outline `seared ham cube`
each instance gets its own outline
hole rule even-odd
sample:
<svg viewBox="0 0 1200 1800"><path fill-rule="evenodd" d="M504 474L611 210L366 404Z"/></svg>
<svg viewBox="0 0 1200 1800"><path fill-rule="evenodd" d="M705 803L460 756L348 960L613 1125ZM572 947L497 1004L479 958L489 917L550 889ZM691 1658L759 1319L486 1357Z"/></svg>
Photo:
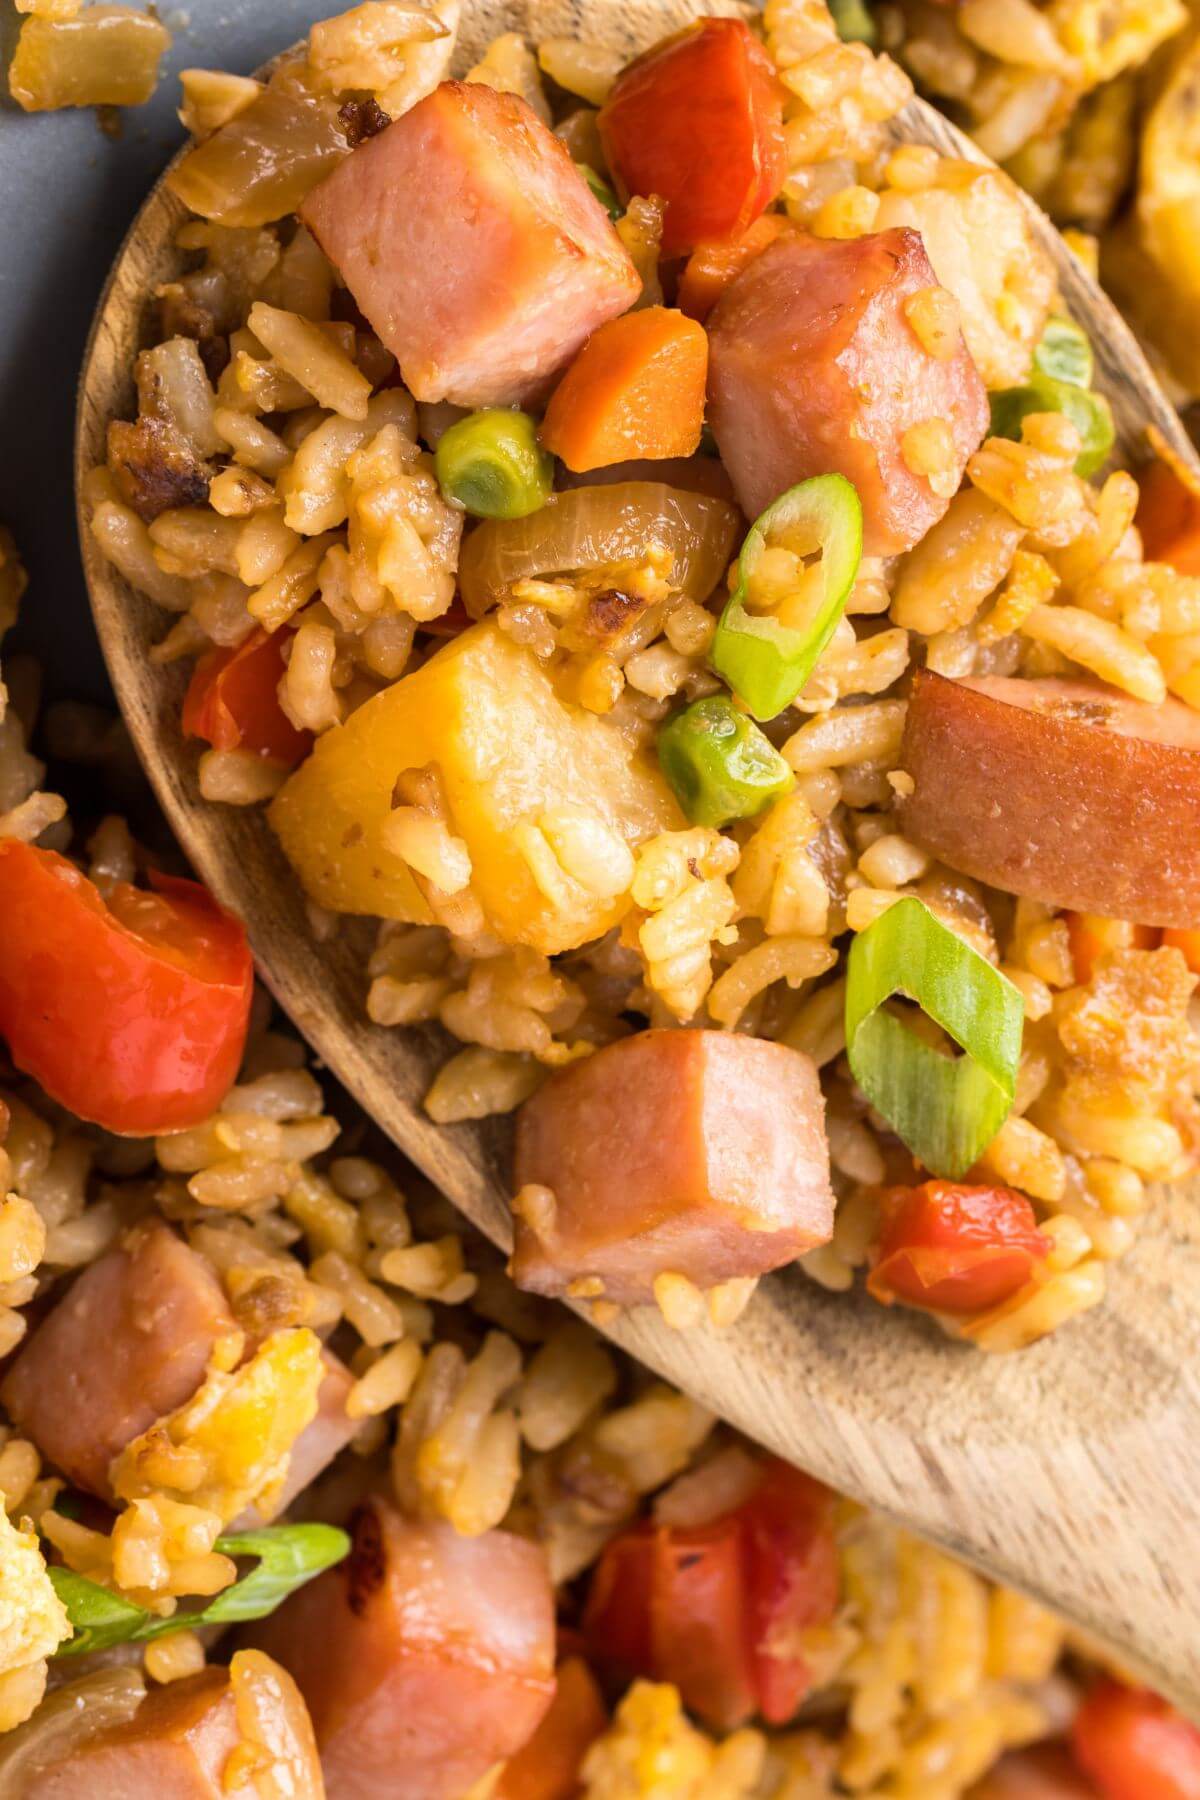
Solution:
<svg viewBox="0 0 1200 1800"><path fill-rule="evenodd" d="M480 84L447 82L362 146L307 196L300 213L380 338L397 356L406 385L421 402L447 400L470 407L520 404L542 393L598 325L630 308L642 290L640 280L611 223L562 145L522 99Z"/></svg>
<svg viewBox="0 0 1200 1800"><path fill-rule="evenodd" d="M523 1289L561 1296L578 1282L601 1284L594 1292L622 1305L648 1301L660 1274L682 1275L701 1290L777 1268L830 1238L833 1216L823 1099L814 1062L799 1051L751 1037L710 1030L652 1029L618 1041L554 1074L524 1106L517 1123L514 1278Z"/></svg>
<svg viewBox="0 0 1200 1800"><path fill-rule="evenodd" d="M255 1634L258 1642L293 1674L312 1714L329 1800L458 1800L497 1763L506 1760L532 1736L554 1696L555 1635L553 1594L544 1554L538 1545L499 1530L465 1538L446 1523L409 1521L378 1497L356 1514L352 1555L288 1600Z"/></svg>
<svg viewBox="0 0 1200 1800"><path fill-rule="evenodd" d="M44 1457L79 1487L110 1499L109 1466L113 1458L157 1419L186 1402L203 1382L216 1342L238 1328L217 1279L207 1262L163 1223L138 1225L125 1242L81 1273L22 1349L0 1387L0 1396L15 1425L33 1440Z"/></svg>
<svg viewBox="0 0 1200 1800"><path fill-rule="evenodd" d="M865 554L888 556L917 544L946 510L970 456L988 428L989 410L985 386L961 338L949 355L935 355L923 342L908 312L908 301L939 285L918 233L900 228L848 240L819 240L801 232L780 238L749 264L726 291L709 319L709 421L745 514L752 520L790 486L814 475L839 471L855 485L863 505Z"/></svg>

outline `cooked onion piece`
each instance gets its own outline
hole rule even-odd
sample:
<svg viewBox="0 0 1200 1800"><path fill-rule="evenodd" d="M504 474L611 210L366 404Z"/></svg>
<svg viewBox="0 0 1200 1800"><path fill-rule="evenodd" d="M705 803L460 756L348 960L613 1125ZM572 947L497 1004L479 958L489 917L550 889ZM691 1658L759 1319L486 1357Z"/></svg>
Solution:
<svg viewBox="0 0 1200 1800"><path fill-rule="evenodd" d="M702 602L713 592L731 558L739 520L737 509L728 501L649 481L579 488L554 496L543 510L520 519L487 521L466 539L460 563L460 589L468 612L478 619L515 581L640 560L652 544L674 553L671 586Z"/></svg>

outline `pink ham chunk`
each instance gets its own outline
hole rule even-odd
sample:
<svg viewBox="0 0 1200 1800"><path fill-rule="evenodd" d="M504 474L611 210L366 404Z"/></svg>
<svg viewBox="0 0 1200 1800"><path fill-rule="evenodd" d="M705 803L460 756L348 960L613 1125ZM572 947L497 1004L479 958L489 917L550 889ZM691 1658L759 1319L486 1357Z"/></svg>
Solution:
<svg viewBox="0 0 1200 1800"><path fill-rule="evenodd" d="M864 508L864 551L872 556L902 552L917 543L946 510L969 456L984 438L990 417L985 387L964 343L942 360L924 348L904 310L910 296L938 285L918 232L897 228L853 240L820 240L798 232L778 239L732 283L709 319L709 421L743 509L752 519L795 482L822 473L839 471L855 484ZM931 421L944 421L954 450L948 466L930 477L909 468L903 440L912 427Z"/></svg>
<svg viewBox="0 0 1200 1800"><path fill-rule="evenodd" d="M597 326L628 309L640 294L640 280L604 209L593 197L565 149L522 99L480 84L447 82L360 148L309 194L300 213L376 332L399 361L404 381L418 401L448 400L468 407L519 404L540 395Z"/></svg>
<svg viewBox="0 0 1200 1800"><path fill-rule="evenodd" d="M655 1029L619 1041L553 1075L523 1107L517 1123L515 1182L518 1192L513 1273L519 1287L560 1296L577 1280L599 1279L604 1297L625 1305L650 1300L659 1273L683 1274L700 1289L777 1268L830 1238L833 1208L822 1094L814 1062L799 1051L752 1037L707 1030Z"/></svg>
<svg viewBox="0 0 1200 1800"><path fill-rule="evenodd" d="M163 1414L186 1402L203 1381L216 1341L238 1328L209 1264L161 1222L137 1226L124 1243L84 1271L33 1334L0 1385L0 1397L17 1427L32 1439L45 1458L77 1485L106 1499L111 1496L108 1475L111 1459Z"/></svg>
<svg viewBox="0 0 1200 1800"><path fill-rule="evenodd" d="M554 1598L543 1551L535 1544L498 1530L463 1538L444 1522L409 1522L382 1499L373 1499L356 1515L351 1558L304 1588L255 1631L257 1642L292 1673L310 1708L330 1800L458 1800L497 1763L510 1757L531 1737L554 1696Z"/></svg>

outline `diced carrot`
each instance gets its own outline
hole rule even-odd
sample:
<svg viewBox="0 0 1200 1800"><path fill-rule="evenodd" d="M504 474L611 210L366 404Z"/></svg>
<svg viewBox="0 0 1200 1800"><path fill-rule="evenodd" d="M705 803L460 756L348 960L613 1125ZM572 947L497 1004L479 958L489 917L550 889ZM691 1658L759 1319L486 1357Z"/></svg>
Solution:
<svg viewBox="0 0 1200 1800"><path fill-rule="evenodd" d="M702 326L675 310L657 306L626 314L600 327L579 352L550 399L540 433L543 444L576 472L634 459L661 459L691 455L698 447L702 428L707 365L707 338Z"/></svg>
<svg viewBox="0 0 1200 1800"><path fill-rule="evenodd" d="M1155 460L1139 474L1140 498L1136 516L1147 560L1167 562L1183 574L1200 575L1200 499L1163 460Z"/></svg>
<svg viewBox="0 0 1200 1800"><path fill-rule="evenodd" d="M725 290L739 274L783 232L791 229L790 222L782 213L767 213L758 218L741 236L731 239L708 240L699 244L688 259L678 284L678 305L686 315L700 321L705 320Z"/></svg>
<svg viewBox="0 0 1200 1800"><path fill-rule="evenodd" d="M1162 934L1162 945L1174 947L1181 951L1190 970L1200 975L1200 928L1166 928Z"/></svg>
<svg viewBox="0 0 1200 1800"><path fill-rule="evenodd" d="M554 1701L530 1740L505 1766L493 1794L493 1800L570 1800L578 1789L580 1766L589 1747L607 1726L607 1714L599 1688L586 1663L578 1655L559 1663Z"/></svg>
<svg viewBox="0 0 1200 1800"><path fill-rule="evenodd" d="M1154 949L1159 941L1159 931L1153 927L1091 913L1066 912L1066 919L1076 981L1083 983L1091 979L1099 958L1108 951L1133 948ZM1182 932L1175 936L1192 936L1200 946L1200 932L1190 933Z"/></svg>

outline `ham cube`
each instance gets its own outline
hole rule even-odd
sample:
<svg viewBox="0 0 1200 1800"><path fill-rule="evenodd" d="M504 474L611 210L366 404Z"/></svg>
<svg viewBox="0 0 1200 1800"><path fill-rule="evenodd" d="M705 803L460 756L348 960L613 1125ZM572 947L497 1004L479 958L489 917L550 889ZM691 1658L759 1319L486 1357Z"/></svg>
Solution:
<svg viewBox="0 0 1200 1800"><path fill-rule="evenodd" d="M148 1692L125 1721L95 1726L83 1687L74 1720L47 1740L44 1754L17 1760L11 1774L0 1759L0 1791L11 1800L163 1800L230 1800L225 1777L232 1756L270 1746L270 1793L295 1795L297 1800L324 1800L325 1792L308 1716L294 1684L282 1669L258 1652L238 1652L231 1668L215 1667ZM247 1736L247 1721L262 1725ZM61 1707L62 1693L49 1704ZM260 1791L253 1780L247 1793Z"/></svg>
<svg viewBox="0 0 1200 1800"><path fill-rule="evenodd" d="M256 1630L256 1640L292 1673L310 1708L330 1800L458 1800L496 1764L515 1754L534 1733L553 1697L555 1636L553 1592L544 1555L539 1546L500 1530L463 1538L444 1522L411 1522L378 1497L356 1514L351 1557L294 1596Z"/></svg>
<svg viewBox="0 0 1200 1800"><path fill-rule="evenodd" d="M158 1221L137 1227L125 1242L81 1273L20 1352L0 1387L0 1397L17 1427L33 1440L44 1457L79 1487L111 1499L108 1471L113 1458L158 1418L186 1402L202 1383L217 1340L238 1330L219 1283L207 1262Z"/></svg>
<svg viewBox="0 0 1200 1800"><path fill-rule="evenodd" d="M308 195L300 213L374 329L398 358L405 383L419 401L448 400L468 407L521 404L542 394L595 328L629 308L640 294L641 282L603 207L593 197L567 151L522 99L480 84L446 82L354 153Z"/></svg>
<svg viewBox="0 0 1200 1800"><path fill-rule="evenodd" d="M710 1030L654 1029L620 1040L554 1074L525 1105L517 1121L515 1188L549 1189L554 1201L540 1207L523 1201L516 1210L513 1273L519 1287L561 1297L577 1279L599 1278L605 1298L627 1305L651 1300L658 1274L682 1274L699 1288L766 1273L830 1238L833 1208L822 1096L816 1066L804 1053L764 1040Z"/></svg>
<svg viewBox="0 0 1200 1800"><path fill-rule="evenodd" d="M864 553L884 556L912 548L945 512L967 461L989 428L989 408L984 384L964 343L940 359L923 346L905 310L911 296L939 285L918 232L898 228L849 240L819 240L801 232L778 238L735 279L709 318L709 421L743 509L752 520L791 485L814 475L839 471L855 484L864 509ZM908 436L916 426L936 429Z"/></svg>

